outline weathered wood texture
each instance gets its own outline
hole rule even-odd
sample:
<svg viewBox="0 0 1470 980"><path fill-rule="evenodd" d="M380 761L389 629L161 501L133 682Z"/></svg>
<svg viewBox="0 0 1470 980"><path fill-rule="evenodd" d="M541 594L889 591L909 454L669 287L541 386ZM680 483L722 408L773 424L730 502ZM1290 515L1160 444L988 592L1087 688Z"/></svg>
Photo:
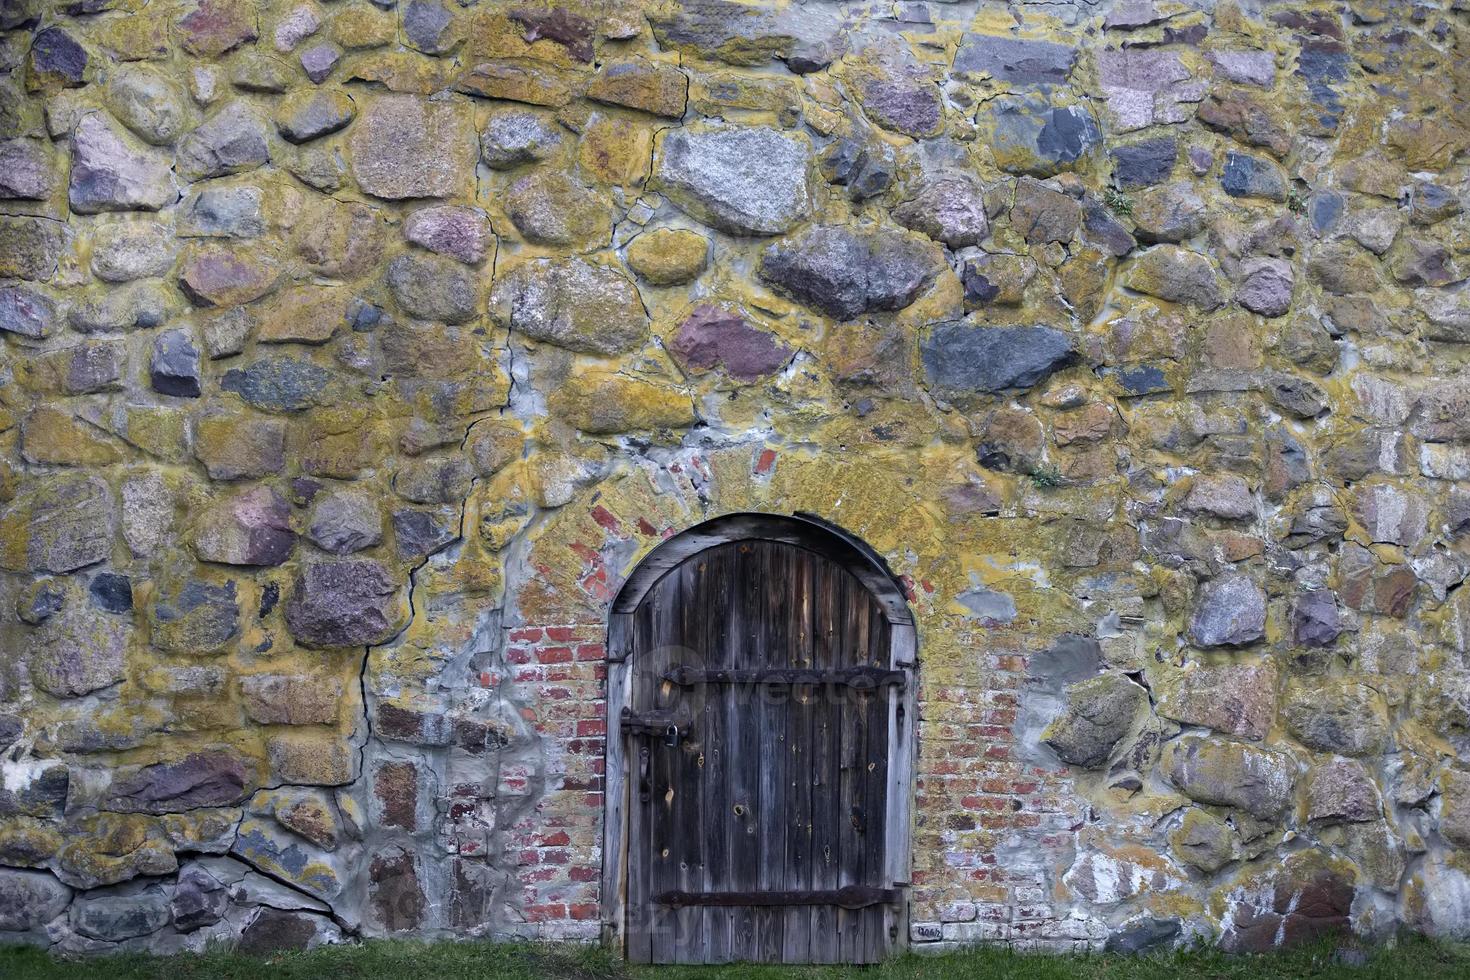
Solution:
<svg viewBox="0 0 1470 980"><path fill-rule="evenodd" d="M622 734L630 766L626 947L630 960L657 962L875 962L888 951L893 914L888 855L890 711L902 692L902 678L891 678L893 626L884 605L859 579L832 558L786 540L751 539L713 545L664 570L631 613L628 704L638 717L672 717L679 737L660 736L650 726Z"/></svg>

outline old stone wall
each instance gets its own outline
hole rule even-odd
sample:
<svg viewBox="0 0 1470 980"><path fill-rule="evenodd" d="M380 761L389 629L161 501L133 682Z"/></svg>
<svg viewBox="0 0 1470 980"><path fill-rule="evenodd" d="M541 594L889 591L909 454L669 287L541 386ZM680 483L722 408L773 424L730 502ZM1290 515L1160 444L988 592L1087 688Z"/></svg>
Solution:
<svg viewBox="0 0 1470 980"><path fill-rule="evenodd" d="M1056 948L1204 941L1255 950L1345 927L1381 940L1399 929L1470 932L1470 356L1467 72L1470 5L1460 0L1136 0L746 3L708 0L0 0L0 938L72 951L197 948L223 938L256 950L384 934L593 938L600 934L605 615L623 577L660 541L708 517L734 511L811 512L863 538L904 578L918 626L921 719L912 839L911 943L1007 942Z"/></svg>

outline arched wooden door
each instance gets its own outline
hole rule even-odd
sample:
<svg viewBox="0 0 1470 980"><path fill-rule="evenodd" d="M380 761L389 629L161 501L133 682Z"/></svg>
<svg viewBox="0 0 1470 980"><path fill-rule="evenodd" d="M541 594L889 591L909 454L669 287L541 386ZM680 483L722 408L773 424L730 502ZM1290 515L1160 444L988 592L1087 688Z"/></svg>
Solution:
<svg viewBox="0 0 1470 980"><path fill-rule="evenodd" d="M839 533L807 519L735 514L700 526L656 552L624 587L610 625L610 752L608 842L622 828L606 880L622 900L621 933L629 959L639 962L875 962L891 949L903 927L907 871L913 627L900 591L870 553ZM623 812L615 816L612 795L620 795Z"/></svg>

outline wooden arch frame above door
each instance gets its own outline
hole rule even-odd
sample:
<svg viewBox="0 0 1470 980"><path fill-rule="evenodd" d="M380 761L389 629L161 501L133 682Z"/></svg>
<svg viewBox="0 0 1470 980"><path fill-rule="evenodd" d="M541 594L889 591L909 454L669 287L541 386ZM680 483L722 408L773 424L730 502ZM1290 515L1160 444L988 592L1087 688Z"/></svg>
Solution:
<svg viewBox="0 0 1470 980"><path fill-rule="evenodd" d="M888 791L886 798L884 857L886 884L904 895L892 918L897 949L906 946L908 938L908 888L910 884L912 791L916 733L917 646L915 626L904 590L881 557L859 539L815 515L738 512L705 521L667 539L641 560L619 590L609 610L607 643L607 699L601 922L604 941L621 951L625 948L628 841L627 837L630 782L625 741L618 721L629 700L633 615L645 597L664 576L690 558L720 545L749 540L782 542L817 553L846 569L872 594L890 627L890 668L908 674L889 719Z"/></svg>

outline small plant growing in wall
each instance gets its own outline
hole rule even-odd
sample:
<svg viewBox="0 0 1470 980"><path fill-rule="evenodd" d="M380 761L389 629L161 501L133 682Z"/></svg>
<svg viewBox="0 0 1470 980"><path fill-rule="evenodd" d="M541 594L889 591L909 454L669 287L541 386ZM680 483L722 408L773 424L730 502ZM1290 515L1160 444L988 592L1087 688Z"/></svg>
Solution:
<svg viewBox="0 0 1470 980"><path fill-rule="evenodd" d="M1039 488L1045 489L1058 487L1063 484L1064 479L1060 471L1055 465L1045 464L1038 464L1029 475L1033 484Z"/></svg>
<svg viewBox="0 0 1470 980"><path fill-rule="evenodd" d="M1298 191L1294 189L1288 192L1286 203L1289 210L1293 213L1299 215L1305 215L1307 211L1307 202L1305 197Z"/></svg>
<svg viewBox="0 0 1470 980"><path fill-rule="evenodd" d="M1125 217L1132 216L1134 209L1134 203L1131 197L1115 189L1108 188L1104 193L1104 201L1106 205L1114 214Z"/></svg>

